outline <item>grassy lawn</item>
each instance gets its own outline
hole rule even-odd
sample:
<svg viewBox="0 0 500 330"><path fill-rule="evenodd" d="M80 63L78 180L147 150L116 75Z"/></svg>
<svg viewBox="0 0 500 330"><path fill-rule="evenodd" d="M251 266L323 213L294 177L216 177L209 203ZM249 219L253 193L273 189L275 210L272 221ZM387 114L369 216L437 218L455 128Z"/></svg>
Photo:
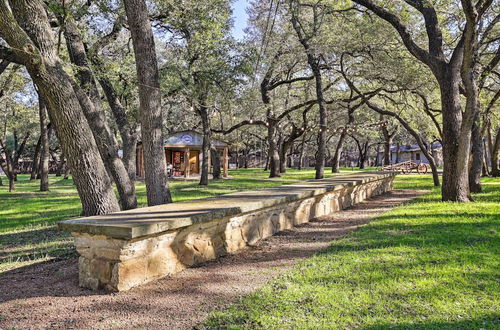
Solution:
<svg viewBox="0 0 500 330"><path fill-rule="evenodd" d="M77 217L81 211L81 205L74 185L72 180L64 180L60 177L50 176L50 192L39 192L39 181L30 181L28 175L19 175L15 193L8 193L8 186L0 186L0 274L5 271L43 261L74 256L75 252L72 243L72 238L66 233L55 230L54 223L59 220ZM175 181L170 183L174 201L180 201L214 196L239 191L257 189L280 185L314 178L314 170L310 169L301 171L290 170L279 179L268 179L269 172L265 172L260 169L230 170L230 175L233 179L211 182L208 187L200 187L196 181ZM142 207L146 205L145 184L137 183L137 200ZM343 169L343 174L352 172L352 169ZM325 171L327 177L332 175L328 169Z"/></svg>
<svg viewBox="0 0 500 330"><path fill-rule="evenodd" d="M334 241L329 249L302 262L291 271L279 277L254 294L243 298L236 304L224 310L214 312L203 326L210 328L247 328L278 329L328 328L399 329L500 329L500 239L500 179L486 178L483 193L475 195L476 203L462 204L441 202L439 188L409 204L398 207L369 224L339 240ZM400 175L396 187L418 189L431 187L431 176L404 176Z"/></svg>
<svg viewBox="0 0 500 330"><path fill-rule="evenodd" d="M291 271L279 277L254 294L243 298L236 304L224 310L214 312L203 326L210 328L357 328L375 329L390 328L457 329L500 329L499 272L500 179L484 178L484 193L474 195L476 203L462 204L440 202L439 189L433 189L430 175L398 175L395 184L395 189L429 189L430 193L409 204L399 207L381 216L375 221L343 238L333 242L330 248L302 262ZM0 187L0 273L41 262L76 256L70 235L54 230L54 221L79 216L80 204L72 181L51 177L51 192L37 193L38 182L30 182L27 176L19 176L16 193L8 193L7 187ZM267 173L259 169L230 171L233 179L213 182L207 187L200 188L196 182L172 181L171 186L175 201L207 197L231 192L269 187L314 178L314 170L290 171L280 179L267 179ZM145 205L145 188L143 184L137 184L139 203ZM343 174L350 173L352 169L344 169Z"/></svg>

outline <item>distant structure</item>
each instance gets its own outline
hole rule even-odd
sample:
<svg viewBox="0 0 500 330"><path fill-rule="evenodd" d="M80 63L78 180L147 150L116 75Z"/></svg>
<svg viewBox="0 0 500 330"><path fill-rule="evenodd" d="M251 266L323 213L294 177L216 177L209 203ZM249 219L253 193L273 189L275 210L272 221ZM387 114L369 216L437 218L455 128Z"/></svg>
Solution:
<svg viewBox="0 0 500 330"><path fill-rule="evenodd" d="M408 144L406 145L392 145L390 148L391 158L391 164L394 164L407 161L412 161L416 163L424 163L428 164L429 162L427 158L421 150L417 144ZM442 147L440 143L433 143L432 146L432 154L436 162L436 166L442 166L443 163L442 158ZM380 151L377 155L377 163L381 164L384 156L384 152Z"/></svg>
<svg viewBox="0 0 500 330"><path fill-rule="evenodd" d="M203 135L197 132L189 130L172 133L164 139L164 147L167 164L171 164L172 176L179 176L190 177L200 175L201 171L201 163L204 156L202 152ZM223 176L227 178L228 172L228 152L229 144L225 142L212 138L212 144L218 151L222 150L221 162L223 167ZM140 177L144 177L144 155L142 143L138 143L137 147L136 168L136 174ZM210 154L206 155L211 165Z"/></svg>

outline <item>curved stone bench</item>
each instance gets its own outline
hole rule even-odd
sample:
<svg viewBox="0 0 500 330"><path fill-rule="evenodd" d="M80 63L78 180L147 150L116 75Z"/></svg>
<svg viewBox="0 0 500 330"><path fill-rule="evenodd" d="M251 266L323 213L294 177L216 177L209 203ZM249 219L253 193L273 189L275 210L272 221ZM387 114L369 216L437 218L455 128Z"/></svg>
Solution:
<svg viewBox="0 0 500 330"><path fill-rule="evenodd" d="M364 172L319 180L313 180L255 191L240 192L209 198L136 209L109 214L59 222L58 229L70 232L74 236L76 248L79 254L79 282L81 286L93 289L103 288L114 291L128 290L133 287L179 271L185 268L238 250L285 229L307 222L313 218L329 214L357 203L371 196L381 194L392 189L392 182L397 172Z"/></svg>

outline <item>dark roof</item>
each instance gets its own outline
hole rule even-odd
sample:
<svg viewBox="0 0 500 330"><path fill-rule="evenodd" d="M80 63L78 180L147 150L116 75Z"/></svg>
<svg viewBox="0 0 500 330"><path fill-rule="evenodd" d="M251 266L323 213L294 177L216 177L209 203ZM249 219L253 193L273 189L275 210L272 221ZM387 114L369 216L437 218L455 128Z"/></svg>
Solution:
<svg viewBox="0 0 500 330"><path fill-rule="evenodd" d="M192 130L185 130L181 131L173 132L164 138L164 144L175 145L202 145L203 138L202 134L196 131ZM226 146L230 144L218 139L212 138L212 144L219 147Z"/></svg>
<svg viewBox="0 0 500 330"><path fill-rule="evenodd" d="M407 144L409 145L400 145L399 147L399 151L402 152L412 152L419 151L421 150L419 146L416 144L411 144L413 145ZM433 143L432 146L432 150L435 150L443 148L442 147L440 143ZM397 152L397 145L393 145L390 147L390 151L393 152Z"/></svg>

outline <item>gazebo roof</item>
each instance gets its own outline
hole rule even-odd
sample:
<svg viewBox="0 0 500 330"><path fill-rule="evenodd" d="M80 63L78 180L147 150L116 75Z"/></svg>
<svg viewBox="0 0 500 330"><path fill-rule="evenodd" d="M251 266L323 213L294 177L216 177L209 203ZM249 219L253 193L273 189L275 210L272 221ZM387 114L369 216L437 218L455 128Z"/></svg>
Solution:
<svg viewBox="0 0 500 330"><path fill-rule="evenodd" d="M183 131L173 132L164 139L164 146L201 146L203 142L203 135L200 133L193 130L185 130ZM223 141L216 139L212 138L212 144L217 147L227 147L229 144Z"/></svg>

